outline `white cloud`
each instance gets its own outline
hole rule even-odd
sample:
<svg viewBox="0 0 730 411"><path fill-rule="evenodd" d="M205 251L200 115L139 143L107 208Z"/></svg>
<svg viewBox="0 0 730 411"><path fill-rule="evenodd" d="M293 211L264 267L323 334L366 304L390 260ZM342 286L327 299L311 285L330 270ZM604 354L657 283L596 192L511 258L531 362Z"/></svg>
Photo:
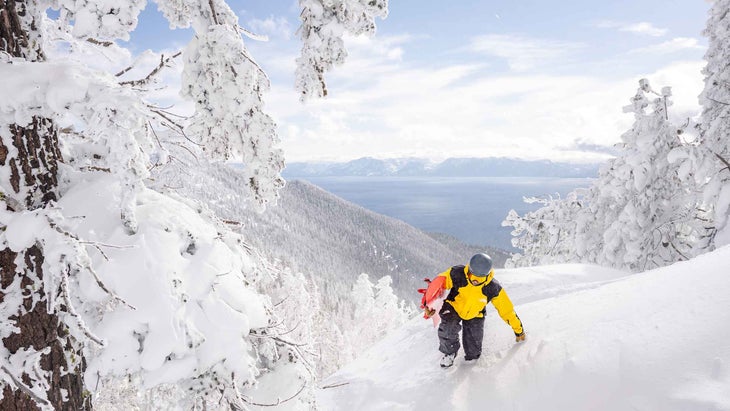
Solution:
<svg viewBox="0 0 730 411"><path fill-rule="evenodd" d="M667 34L668 30L655 27L651 23L643 22L627 25L619 27L619 31L632 32L632 33L643 34L655 37L663 36Z"/></svg>
<svg viewBox="0 0 730 411"><path fill-rule="evenodd" d="M408 34L393 36L382 36L378 39L363 35L357 36L345 35L344 39L346 47L352 54L361 55L361 58L370 60L373 57L381 58L386 56L388 60L400 60L403 54L403 50L402 46L416 39L416 37Z"/></svg>
<svg viewBox="0 0 730 411"><path fill-rule="evenodd" d="M530 72L496 74L481 62L451 63L444 59L418 65L404 61L403 51L411 36L361 38L346 39L350 55L346 63L327 75L330 93L328 98L301 105L290 81L275 81L270 92L265 95L266 109L277 121L287 161L323 159L345 160L364 156L383 157L417 156L438 159L461 156L500 156L581 160L605 158L596 148L614 145L633 122L632 116L621 112L637 88L639 78L648 77L656 90L666 85L673 86L675 104L670 111L678 121L698 113L697 96L702 88L701 61L676 62L652 73L637 72L624 78L607 78L590 75L555 75ZM270 64L291 66L295 51L266 54L267 59L259 59L269 71ZM177 87L159 91L157 99L161 104L177 102L180 109L190 110L190 103L181 104ZM139 66L139 76L160 60L150 53ZM164 72L163 83L179 82L179 66Z"/></svg>
<svg viewBox="0 0 730 411"><path fill-rule="evenodd" d="M647 35L655 37L660 37L665 35L668 33L668 29L658 28L651 23L647 22L631 23L623 23L611 21L603 21L596 24L596 27L603 28L614 28L620 31Z"/></svg>
<svg viewBox="0 0 730 411"><path fill-rule="evenodd" d="M540 66L562 60L586 46L581 43L549 40L510 35L489 34L476 37L471 40L469 50L494 56L505 59L512 70L519 72L524 72Z"/></svg>
<svg viewBox="0 0 730 411"><path fill-rule="evenodd" d="M254 34L263 35L276 36L287 40L291 38L293 34L293 30L292 27L287 19L283 17L277 17L271 16L264 20L258 19L252 19L247 22L248 27Z"/></svg>
<svg viewBox="0 0 730 411"><path fill-rule="evenodd" d="M580 160L606 158L594 147L614 145L633 122L632 116L621 112L637 89L639 78L648 77L656 90L666 85L673 86L675 103L670 112L679 120L698 113L697 96L702 88L701 61L673 63L653 73L638 73L626 78L610 79L587 75L505 74L497 75L476 64L444 65L436 68L408 66L388 58L389 51L399 46L393 40L381 37L364 41L350 51L350 61L330 75L330 97L303 106L296 104L297 96L288 85L275 85L267 101L280 126L280 132L288 161L322 159L350 159L364 156L383 157L422 156L438 159L453 156L504 156ZM576 139L591 150L579 151L581 147L575 147Z"/></svg>
<svg viewBox="0 0 730 411"><path fill-rule="evenodd" d="M645 47L636 49L629 51L632 53L668 54L674 53L687 50L699 49L703 49L704 47L700 45L698 40L695 38L678 37L668 41Z"/></svg>

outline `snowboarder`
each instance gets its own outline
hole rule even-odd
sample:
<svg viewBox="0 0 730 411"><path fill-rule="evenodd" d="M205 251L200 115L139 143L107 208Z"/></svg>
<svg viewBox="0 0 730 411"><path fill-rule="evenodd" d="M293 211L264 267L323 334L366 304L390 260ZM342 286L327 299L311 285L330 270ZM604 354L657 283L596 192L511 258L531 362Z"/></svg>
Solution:
<svg viewBox="0 0 730 411"><path fill-rule="evenodd" d="M517 343L526 340L522 322L516 314L512 303L505 291L494 277L491 258L486 254L480 253L473 256L467 266L461 265L454 266L439 274L434 280L429 282L428 289L418 291L424 293L421 306L425 311L424 318L430 318L437 311L429 306L435 300L446 290L450 290L439 312L441 321L438 330L439 350L443 355L440 364L443 368L452 366L457 353L460 347L459 332L463 325L462 339L466 361L477 360L481 355L486 304L491 302L503 320L513 328Z"/></svg>

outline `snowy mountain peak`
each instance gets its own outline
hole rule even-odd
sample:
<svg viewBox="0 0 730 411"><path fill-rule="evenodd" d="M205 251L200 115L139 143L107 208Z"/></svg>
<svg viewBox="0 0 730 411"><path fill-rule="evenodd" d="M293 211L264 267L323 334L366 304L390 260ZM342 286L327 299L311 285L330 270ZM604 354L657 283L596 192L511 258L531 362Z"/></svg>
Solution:
<svg viewBox="0 0 730 411"><path fill-rule="evenodd" d="M439 177L501 177L505 176L516 177L595 177L598 173L599 164L578 164L553 162L546 160L525 160L505 158L450 158L440 162L434 162L426 159L414 158L379 159L365 157L347 162L294 162L288 164L282 175L287 178L320 177L361 176Z"/></svg>

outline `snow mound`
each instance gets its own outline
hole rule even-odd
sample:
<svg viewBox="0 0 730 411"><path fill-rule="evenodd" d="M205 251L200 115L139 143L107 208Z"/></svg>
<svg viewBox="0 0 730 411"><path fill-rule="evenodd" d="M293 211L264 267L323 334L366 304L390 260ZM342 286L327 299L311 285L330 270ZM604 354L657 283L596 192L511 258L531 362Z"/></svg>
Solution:
<svg viewBox="0 0 730 411"><path fill-rule="evenodd" d="M79 306L91 331L105 342L105 346L87 358L86 380L94 388L98 377L140 375L144 388L150 388L163 384L178 384L190 377L217 371L229 376L232 372L248 380L256 374L251 344L244 338L252 329L268 325L268 315L265 311L265 297L257 293L250 283L256 280L256 262L232 236L217 231L214 225L194 209L151 190L141 190L136 199L136 212L139 222L139 231L132 236L126 232L119 217L118 199L122 190L114 177L100 174L72 188L59 203L66 217L66 223L97 247L90 247L93 263L101 281L127 303L102 317L96 313L94 304L102 303L109 298L89 276L79 276Z"/></svg>
<svg viewBox="0 0 730 411"><path fill-rule="evenodd" d="M474 365L465 363L461 351L453 368L445 370L439 368L438 338L431 322L415 318L367 352L359 359L325 380L318 396L322 409L387 410L554 410L730 410L730 279L727 275L730 246L688 261L634 275L592 266L558 265L498 271L496 275L512 298L527 332L527 341L516 345L511 330L501 320L490 305L485 326L484 353Z"/></svg>

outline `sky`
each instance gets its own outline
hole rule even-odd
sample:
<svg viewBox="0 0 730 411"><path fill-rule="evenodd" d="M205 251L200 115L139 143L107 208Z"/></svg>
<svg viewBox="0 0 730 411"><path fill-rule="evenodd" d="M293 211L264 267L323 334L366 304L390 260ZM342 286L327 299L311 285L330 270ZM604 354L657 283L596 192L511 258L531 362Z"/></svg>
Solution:
<svg viewBox="0 0 730 411"><path fill-rule="evenodd" d="M710 4L701 0L587 1L495 0L461 0L447 3L428 0L390 0L388 18L378 21L375 37L347 37L348 62L327 74L329 97L301 104L294 89L295 60L299 52L297 1L289 0L228 1L244 28L269 38L266 42L243 38L251 53L272 79L271 91L265 96L266 110L275 118L287 161L344 161L367 156L379 158L418 157L440 160L450 157L506 157L576 161L604 160L632 124L633 116L622 111L636 91L639 79L647 77L656 91L671 85L674 104L669 113L678 124L699 113L698 98L703 86L702 66L707 40L701 35ZM159 53L182 49L192 35L189 30L171 31L151 2L127 45L135 55L149 49ZM164 103L190 108L173 92L167 92Z"/></svg>
<svg viewBox="0 0 730 411"><path fill-rule="evenodd" d="M321 383L318 406L325 410L355 409L363 411L448 410L516 410L611 411L615 410L710 411L730 410L730 333L730 285L725 274L730 247L723 247L711 253L666 267L632 275L597 266L575 264L528 267L496 271L495 276L509 295L524 326L527 340L516 344L512 328L504 323L490 303L487 307L482 355L476 362L465 363L463 350L459 351L453 367L445 370L439 367L438 336L432 322L419 316L391 334ZM687 273L692 273L691 286L687 285ZM683 303L677 303L679 294Z"/></svg>

